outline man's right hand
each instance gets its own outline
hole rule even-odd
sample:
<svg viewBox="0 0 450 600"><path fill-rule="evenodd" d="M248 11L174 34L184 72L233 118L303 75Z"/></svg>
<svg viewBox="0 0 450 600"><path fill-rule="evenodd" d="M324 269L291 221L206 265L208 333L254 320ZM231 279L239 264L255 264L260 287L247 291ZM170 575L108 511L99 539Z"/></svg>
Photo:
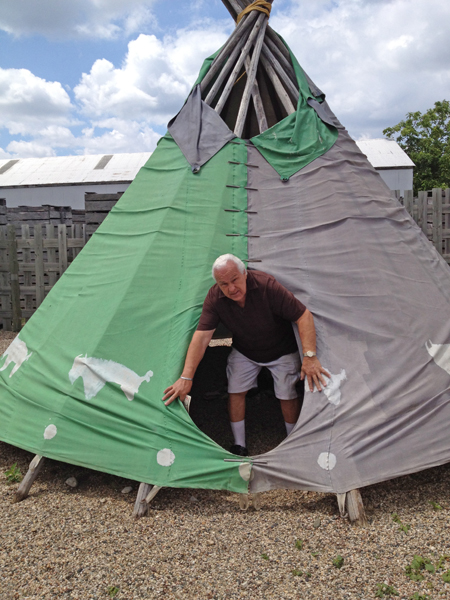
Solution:
<svg viewBox="0 0 450 600"><path fill-rule="evenodd" d="M199 363L203 357L215 330L196 330L193 336L187 352L185 363L182 373L182 376L193 378ZM179 397L181 401L184 401L186 396L190 391L192 387L192 381L179 378L176 382L164 390L164 395L162 399L167 407L171 403Z"/></svg>
<svg viewBox="0 0 450 600"><path fill-rule="evenodd" d="M175 383L164 390L164 395L162 399L165 403L166 407L179 397L181 401L184 401L186 396L190 391L192 387L192 382L184 379L178 379Z"/></svg>

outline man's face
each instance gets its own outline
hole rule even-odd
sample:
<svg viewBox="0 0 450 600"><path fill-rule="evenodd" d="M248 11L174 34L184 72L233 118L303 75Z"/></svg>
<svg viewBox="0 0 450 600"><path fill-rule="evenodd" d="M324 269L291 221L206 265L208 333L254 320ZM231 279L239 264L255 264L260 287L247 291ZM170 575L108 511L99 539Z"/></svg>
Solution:
<svg viewBox="0 0 450 600"><path fill-rule="evenodd" d="M236 264L230 261L223 267L215 270L214 276L215 274L216 281L224 295L232 300L237 302L243 306L245 302L247 273L241 273Z"/></svg>

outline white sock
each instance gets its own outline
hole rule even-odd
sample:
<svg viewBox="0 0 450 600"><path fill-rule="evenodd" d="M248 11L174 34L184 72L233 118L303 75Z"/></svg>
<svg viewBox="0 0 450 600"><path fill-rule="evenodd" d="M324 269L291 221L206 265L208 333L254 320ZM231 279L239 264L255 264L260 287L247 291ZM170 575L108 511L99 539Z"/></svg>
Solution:
<svg viewBox="0 0 450 600"><path fill-rule="evenodd" d="M289 435L295 426L295 423L289 423L285 422L286 432L287 430L287 436Z"/></svg>
<svg viewBox="0 0 450 600"><path fill-rule="evenodd" d="M245 419L237 422L230 422L232 431L234 437L235 445L239 445L243 447L247 446L246 445L245 432Z"/></svg>

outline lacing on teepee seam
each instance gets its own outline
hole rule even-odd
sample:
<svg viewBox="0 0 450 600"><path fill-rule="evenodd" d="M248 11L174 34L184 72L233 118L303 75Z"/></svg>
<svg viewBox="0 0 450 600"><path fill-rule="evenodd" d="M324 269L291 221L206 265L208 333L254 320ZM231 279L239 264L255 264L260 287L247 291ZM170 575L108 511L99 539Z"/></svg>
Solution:
<svg viewBox="0 0 450 600"><path fill-rule="evenodd" d="M238 14L236 21L237 25L246 13L247 14L252 11L255 10L262 12L268 16L269 18L272 7L270 3L265 0L255 0L254 2L245 8L242 12Z"/></svg>

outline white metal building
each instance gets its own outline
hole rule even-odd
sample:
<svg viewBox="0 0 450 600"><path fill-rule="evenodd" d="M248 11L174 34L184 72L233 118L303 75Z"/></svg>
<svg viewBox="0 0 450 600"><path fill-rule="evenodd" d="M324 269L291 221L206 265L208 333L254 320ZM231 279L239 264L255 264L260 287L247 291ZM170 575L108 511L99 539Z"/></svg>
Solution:
<svg viewBox="0 0 450 600"><path fill-rule="evenodd" d="M391 190L400 190L402 196L405 190L413 190L413 175L414 163L399 145L396 141L384 138L380 139L363 140L356 142L361 151L366 155L369 161L378 172Z"/></svg>
<svg viewBox="0 0 450 600"><path fill-rule="evenodd" d="M6 198L6 205L10 207L51 205L56 206L70 206L74 209L84 209L84 192L111 193L125 191L135 177L140 168L146 163L151 153L132 153L108 155L91 155L0 160L0 198Z"/></svg>
<svg viewBox="0 0 450 600"><path fill-rule="evenodd" d="M146 163L152 153L129 153L117 154L15 159L0 159L0 198L5 198L7 207L51 205L55 206L70 206L74 209L84 209L84 192L109 193L124 192L135 177L140 168ZM386 139L357 141L359 147L392 190L412 189L413 170L414 164L395 141Z"/></svg>

